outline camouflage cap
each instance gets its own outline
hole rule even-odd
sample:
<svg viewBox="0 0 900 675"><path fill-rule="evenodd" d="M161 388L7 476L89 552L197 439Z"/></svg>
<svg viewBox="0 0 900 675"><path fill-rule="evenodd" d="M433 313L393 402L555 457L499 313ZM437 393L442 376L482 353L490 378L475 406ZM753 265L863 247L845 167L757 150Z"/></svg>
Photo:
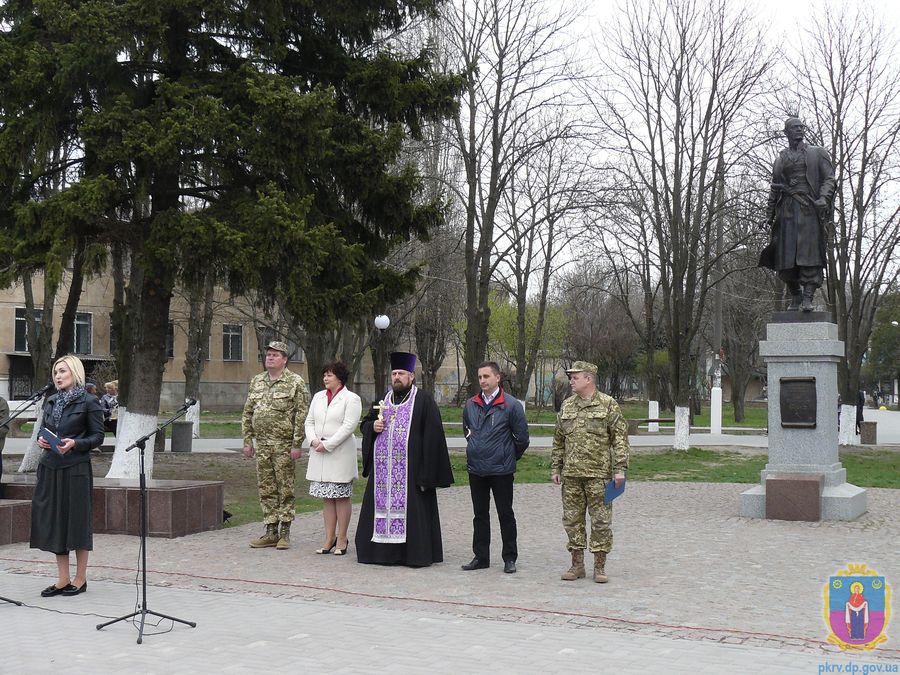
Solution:
<svg viewBox="0 0 900 675"><path fill-rule="evenodd" d="M577 372L588 372L595 376L598 374L598 367L594 364L584 361L575 361L571 367L565 370L566 374L569 374Z"/></svg>
<svg viewBox="0 0 900 675"><path fill-rule="evenodd" d="M288 347L286 343L282 341L273 341L267 344L267 349L270 349L282 352L285 356L289 356L289 351Z"/></svg>

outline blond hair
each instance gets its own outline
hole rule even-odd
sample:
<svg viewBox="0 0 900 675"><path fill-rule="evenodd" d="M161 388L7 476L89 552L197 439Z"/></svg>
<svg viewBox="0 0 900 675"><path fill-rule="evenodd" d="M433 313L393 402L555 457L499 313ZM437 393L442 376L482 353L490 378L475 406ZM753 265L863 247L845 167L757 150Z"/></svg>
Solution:
<svg viewBox="0 0 900 675"><path fill-rule="evenodd" d="M76 356L70 354L62 357L55 361L53 365L52 372L54 372L58 364L65 363L72 374L73 375L74 385L84 387L85 383L85 373L82 361Z"/></svg>
<svg viewBox="0 0 900 675"><path fill-rule="evenodd" d="M104 384L104 388L107 389L111 388L118 392L118 380L112 380L114 381L107 382Z"/></svg>

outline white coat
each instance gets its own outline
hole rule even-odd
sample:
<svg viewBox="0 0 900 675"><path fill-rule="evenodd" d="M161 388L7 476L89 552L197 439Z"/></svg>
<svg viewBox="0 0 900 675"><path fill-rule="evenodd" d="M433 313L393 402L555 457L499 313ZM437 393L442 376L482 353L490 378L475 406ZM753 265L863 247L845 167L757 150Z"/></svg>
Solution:
<svg viewBox="0 0 900 675"><path fill-rule="evenodd" d="M325 389L318 392L312 398L305 423L306 444L310 444L314 438L322 439L326 452L318 452L310 447L306 479L312 481L348 483L358 477L357 443L353 433L360 423L361 401L358 395L344 388L335 394L329 406Z"/></svg>

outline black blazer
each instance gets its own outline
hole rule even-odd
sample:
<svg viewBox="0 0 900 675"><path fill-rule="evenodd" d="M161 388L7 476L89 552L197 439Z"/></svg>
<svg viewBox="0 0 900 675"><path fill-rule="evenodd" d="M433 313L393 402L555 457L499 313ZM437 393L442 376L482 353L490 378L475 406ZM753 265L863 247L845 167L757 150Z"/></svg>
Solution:
<svg viewBox="0 0 900 675"><path fill-rule="evenodd" d="M41 454L40 463L55 469L69 467L82 462L90 462L90 451L102 445L104 438L103 411L98 399L94 396L85 392L71 402L64 409L58 426L54 425L52 419L52 412L58 393L54 393L44 400L42 425L57 434L61 438L71 438L75 440L75 448L65 455L60 455L52 450L44 450Z"/></svg>

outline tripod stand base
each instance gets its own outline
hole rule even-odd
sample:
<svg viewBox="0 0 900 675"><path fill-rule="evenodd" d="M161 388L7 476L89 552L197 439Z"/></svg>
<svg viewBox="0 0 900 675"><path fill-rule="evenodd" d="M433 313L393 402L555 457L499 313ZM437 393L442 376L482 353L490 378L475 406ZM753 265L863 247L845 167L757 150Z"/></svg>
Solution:
<svg viewBox="0 0 900 675"><path fill-rule="evenodd" d="M7 597L0 596L0 601L10 603L18 606L22 606L22 602L6 598Z"/></svg>
<svg viewBox="0 0 900 675"><path fill-rule="evenodd" d="M191 627L196 627L196 623L156 612L145 608L129 614L98 625L96 627L98 631L105 627L115 623L128 620L139 615L141 616L137 644L142 644L146 616L150 615L166 619L185 624Z"/></svg>

